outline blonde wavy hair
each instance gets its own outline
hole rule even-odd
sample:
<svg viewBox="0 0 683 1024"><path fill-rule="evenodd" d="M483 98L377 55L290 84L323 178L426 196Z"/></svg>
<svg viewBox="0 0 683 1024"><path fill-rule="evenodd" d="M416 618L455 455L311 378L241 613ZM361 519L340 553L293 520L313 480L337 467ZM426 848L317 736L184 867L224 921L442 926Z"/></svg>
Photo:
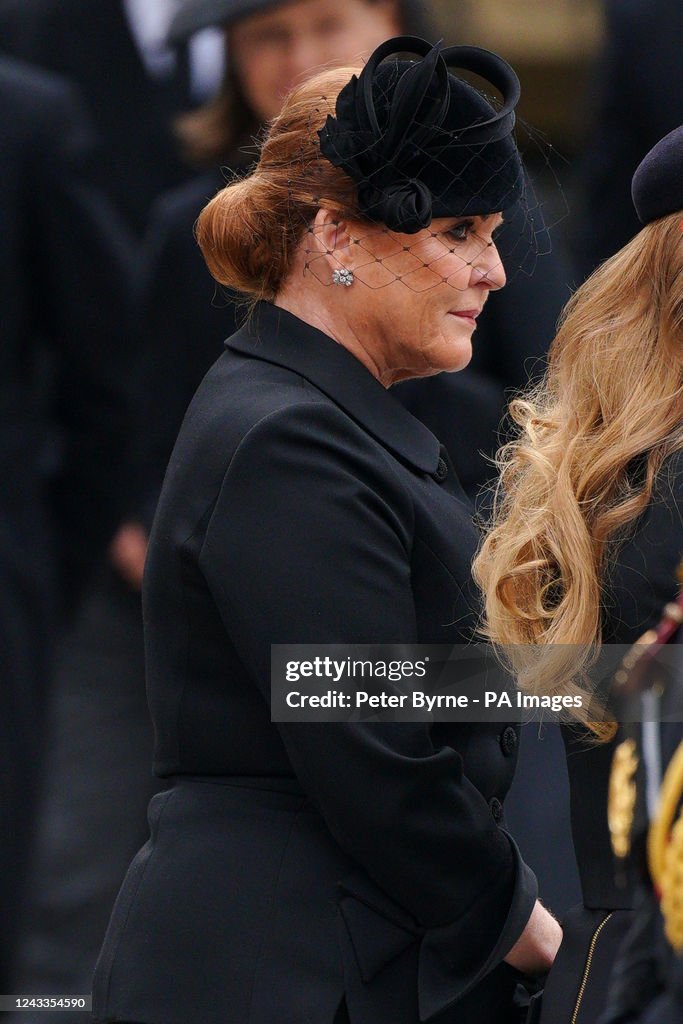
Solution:
<svg viewBox="0 0 683 1024"><path fill-rule="evenodd" d="M500 649L523 690L537 694L559 693L582 697L583 707L572 712L601 741L613 734L614 724L595 721L602 709L588 682L587 670L601 644L601 596L611 552L649 502L655 477L665 458L683 446L683 224L680 212L647 225L627 246L601 266L573 296L562 315L544 380L534 391L511 402L510 411L518 436L498 452L499 481L491 526L474 564L475 577L485 596L484 632Z"/></svg>

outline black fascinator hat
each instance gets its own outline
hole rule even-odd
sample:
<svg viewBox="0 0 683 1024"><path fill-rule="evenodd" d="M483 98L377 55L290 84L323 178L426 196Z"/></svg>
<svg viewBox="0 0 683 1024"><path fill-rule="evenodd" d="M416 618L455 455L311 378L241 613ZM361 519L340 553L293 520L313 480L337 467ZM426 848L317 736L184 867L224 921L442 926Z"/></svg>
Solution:
<svg viewBox="0 0 683 1024"><path fill-rule="evenodd" d="M515 72L502 58L486 50L469 46L442 47L415 37L404 36L388 40L374 51L360 75L353 77L337 96L334 116L329 115L319 134L321 154L356 182L362 215L395 231L415 233L429 225L434 217L489 214L511 208L522 196L526 179L513 135L520 86ZM472 71L489 82L503 95L499 110L483 94L449 71L449 67ZM420 54L422 60L399 59L399 55Z"/></svg>
<svg viewBox="0 0 683 1024"><path fill-rule="evenodd" d="M679 126L663 138L651 149L638 166L632 180L632 198L639 219L643 225L672 213L683 210L683 126Z"/></svg>

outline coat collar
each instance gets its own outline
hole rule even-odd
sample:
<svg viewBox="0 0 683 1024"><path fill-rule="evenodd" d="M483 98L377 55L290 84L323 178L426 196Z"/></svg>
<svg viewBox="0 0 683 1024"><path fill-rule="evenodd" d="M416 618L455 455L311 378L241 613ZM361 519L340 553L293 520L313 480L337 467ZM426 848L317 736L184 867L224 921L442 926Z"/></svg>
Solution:
<svg viewBox="0 0 683 1024"><path fill-rule="evenodd" d="M251 319L225 343L231 349L290 369L304 377L330 398L384 446L422 472L432 474L436 471L440 456L440 444L436 437L399 402L350 352L327 335L283 309L266 302L259 302Z"/></svg>

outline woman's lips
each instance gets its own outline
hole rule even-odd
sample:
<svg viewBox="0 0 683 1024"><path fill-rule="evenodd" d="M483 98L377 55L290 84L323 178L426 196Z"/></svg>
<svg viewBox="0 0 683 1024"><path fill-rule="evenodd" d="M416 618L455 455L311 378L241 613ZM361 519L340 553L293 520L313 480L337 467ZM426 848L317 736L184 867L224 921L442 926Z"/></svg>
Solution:
<svg viewBox="0 0 683 1024"><path fill-rule="evenodd" d="M473 325L476 326L476 319L480 311L479 309L471 309L469 310L465 310L451 311L451 315L453 315L468 321Z"/></svg>

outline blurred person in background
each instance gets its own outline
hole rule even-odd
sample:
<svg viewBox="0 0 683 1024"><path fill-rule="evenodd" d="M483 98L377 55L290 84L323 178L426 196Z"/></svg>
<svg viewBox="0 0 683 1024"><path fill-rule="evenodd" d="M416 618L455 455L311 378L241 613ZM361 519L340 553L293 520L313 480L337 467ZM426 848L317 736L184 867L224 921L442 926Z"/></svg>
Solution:
<svg viewBox="0 0 683 1024"><path fill-rule="evenodd" d="M43 734L54 645L89 567L104 553L108 536L119 514L120 465L128 414L126 377L131 357L123 322L129 298L127 234L85 172L94 136L82 101L72 84L8 57L0 57L0 300L2 307L0 358L0 916L0 991L9 993L10 957L13 951L43 753Z"/></svg>
<svg viewBox="0 0 683 1024"><path fill-rule="evenodd" d="M575 264L581 278L588 276L599 263L611 256L637 233L640 227L631 200L631 179L639 163L658 140L683 122L683 5L677 0L604 0L605 30L603 49L596 65L593 124L586 146L578 183L584 209L578 211L573 241Z"/></svg>
<svg viewBox="0 0 683 1024"><path fill-rule="evenodd" d="M171 129L174 116L216 91L222 71L223 49L219 33L200 33L188 47L175 51L167 45L166 34L177 3L171 0L0 0L0 49L68 77L80 87L99 137L90 160L92 175L117 208L134 236L139 239L144 231L151 203L159 193L188 178L192 171L179 152Z"/></svg>

